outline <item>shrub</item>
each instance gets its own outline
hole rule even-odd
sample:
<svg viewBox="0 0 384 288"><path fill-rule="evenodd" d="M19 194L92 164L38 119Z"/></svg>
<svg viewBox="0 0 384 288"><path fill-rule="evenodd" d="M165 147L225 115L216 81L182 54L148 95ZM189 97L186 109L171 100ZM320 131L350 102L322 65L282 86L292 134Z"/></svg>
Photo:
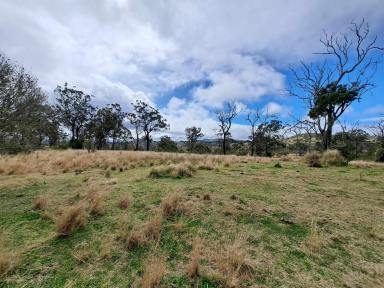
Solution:
<svg viewBox="0 0 384 288"><path fill-rule="evenodd" d="M87 218L87 214L86 212L83 204L78 204L66 208L57 220L57 232L59 237L69 236L75 229L85 228Z"/></svg>
<svg viewBox="0 0 384 288"><path fill-rule="evenodd" d="M345 166L347 163L345 159L338 150L328 150L324 152L321 158L321 162L323 165L330 166Z"/></svg>
<svg viewBox="0 0 384 288"><path fill-rule="evenodd" d="M304 157L304 162L310 167L321 167L321 154L317 152L308 152Z"/></svg>
<svg viewBox="0 0 384 288"><path fill-rule="evenodd" d="M378 148L375 154L375 161L378 162L384 162L384 148Z"/></svg>

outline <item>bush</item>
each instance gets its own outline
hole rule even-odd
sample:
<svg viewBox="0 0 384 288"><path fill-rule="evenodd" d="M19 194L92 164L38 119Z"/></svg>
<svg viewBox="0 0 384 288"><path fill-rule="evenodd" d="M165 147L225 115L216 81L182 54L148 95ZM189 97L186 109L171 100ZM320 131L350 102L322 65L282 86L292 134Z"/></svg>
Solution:
<svg viewBox="0 0 384 288"><path fill-rule="evenodd" d="M345 159L338 150L328 150L324 152L321 159L321 163L324 165L329 166L345 166L347 163Z"/></svg>
<svg viewBox="0 0 384 288"><path fill-rule="evenodd" d="M375 161L378 162L384 162L384 148L379 148L376 150L375 157Z"/></svg>
<svg viewBox="0 0 384 288"><path fill-rule="evenodd" d="M310 167L321 167L321 154L317 152L308 152L304 157L304 162Z"/></svg>

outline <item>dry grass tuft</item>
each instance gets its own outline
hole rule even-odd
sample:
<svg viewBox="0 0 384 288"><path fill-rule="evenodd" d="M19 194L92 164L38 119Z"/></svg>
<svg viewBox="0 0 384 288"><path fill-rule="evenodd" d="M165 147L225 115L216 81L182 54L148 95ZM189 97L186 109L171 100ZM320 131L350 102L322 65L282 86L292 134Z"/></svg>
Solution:
<svg viewBox="0 0 384 288"><path fill-rule="evenodd" d="M179 163L181 164L164 166L153 167L150 172L149 176L155 178L166 177L179 178L188 177L192 177L194 172L197 170L189 163Z"/></svg>
<svg viewBox="0 0 384 288"><path fill-rule="evenodd" d="M132 201L132 197L130 196L126 196L120 199L118 204L119 208L124 210L128 208L131 205Z"/></svg>
<svg viewBox="0 0 384 288"><path fill-rule="evenodd" d="M336 166L338 167L347 165L347 161L345 159L338 150L326 150L322 155L321 159L321 163L326 166Z"/></svg>
<svg viewBox="0 0 384 288"><path fill-rule="evenodd" d="M106 203L105 200L105 196L99 193L95 193L97 194L93 194L90 200L90 214L95 215L102 215L104 212Z"/></svg>
<svg viewBox="0 0 384 288"><path fill-rule="evenodd" d="M64 209L63 214L58 217L57 222L57 232L59 237L64 237L69 235L76 229L85 228L86 222L88 216L85 209L84 204L81 203L76 205L70 206Z"/></svg>
<svg viewBox="0 0 384 288"><path fill-rule="evenodd" d="M163 256L150 256L147 260L145 264L144 274L141 282L141 286L144 288L150 288L157 287L166 273L166 258Z"/></svg>
<svg viewBox="0 0 384 288"><path fill-rule="evenodd" d="M79 263L84 263L91 257L92 253L91 247L88 242L87 244L86 242L78 245L77 246L72 254L73 258Z"/></svg>
<svg viewBox="0 0 384 288"><path fill-rule="evenodd" d="M48 205L48 201L46 197L40 196L36 198L34 202L33 209L36 210L44 210L46 209Z"/></svg>
<svg viewBox="0 0 384 288"><path fill-rule="evenodd" d="M110 259L112 256L111 251L112 253L112 243L113 243L111 238L107 238L102 241L100 247L100 257L103 259Z"/></svg>
<svg viewBox="0 0 384 288"><path fill-rule="evenodd" d="M310 252L315 253L319 252L322 247L324 244L324 240L316 224L313 222L311 226L310 233L308 237L305 242L305 246Z"/></svg>
<svg viewBox="0 0 384 288"><path fill-rule="evenodd" d="M215 262L216 266L222 277L227 287L238 287L244 281L252 277L254 270L254 265L252 261L247 257L248 254L245 248L244 240L238 239L232 244L228 246L223 250L221 254L215 256Z"/></svg>
<svg viewBox="0 0 384 288"><path fill-rule="evenodd" d="M2 246L0 249L0 277L5 276L5 275L10 273L16 269L19 262L19 256L14 253L13 253L3 250Z"/></svg>
<svg viewBox="0 0 384 288"><path fill-rule="evenodd" d="M211 200L211 196L208 194L204 194L202 199L207 201Z"/></svg>
<svg viewBox="0 0 384 288"><path fill-rule="evenodd" d="M319 168L322 167L321 162L321 154L317 152L309 152L305 154L304 158L304 162L310 167L315 167Z"/></svg>
<svg viewBox="0 0 384 288"><path fill-rule="evenodd" d="M186 273L188 277L193 279L194 278L198 277L200 274L200 263L202 246L201 243L201 239L197 238L194 241L192 250L190 258L190 262L188 266L187 267Z"/></svg>
<svg viewBox="0 0 384 288"><path fill-rule="evenodd" d="M126 239L125 240L124 238L126 247L128 250L132 250L138 247L143 246L147 244L147 240L144 236L142 232L136 230L132 230L134 231L131 231Z"/></svg>
<svg viewBox="0 0 384 288"><path fill-rule="evenodd" d="M144 238L148 241L153 240L157 241L159 239L161 230L162 219L162 215L158 215L144 224L142 234L143 232L143 238Z"/></svg>
<svg viewBox="0 0 384 288"><path fill-rule="evenodd" d="M184 210L180 203L181 197L180 193L176 192L171 194L170 194L165 198L162 201L161 205L162 211L162 215L164 218L168 218L178 214L182 213Z"/></svg>

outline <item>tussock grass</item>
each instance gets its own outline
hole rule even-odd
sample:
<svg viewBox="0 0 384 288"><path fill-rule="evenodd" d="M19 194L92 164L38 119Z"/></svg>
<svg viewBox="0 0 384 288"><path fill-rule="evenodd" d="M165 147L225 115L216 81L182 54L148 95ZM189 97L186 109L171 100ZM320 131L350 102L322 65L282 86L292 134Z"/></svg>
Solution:
<svg viewBox="0 0 384 288"><path fill-rule="evenodd" d="M123 210L128 209L129 205L130 206L132 202L132 197L130 196L125 196L120 199L118 204L119 208Z"/></svg>
<svg viewBox="0 0 384 288"><path fill-rule="evenodd" d="M162 200L161 206L162 210L162 217L167 218L183 213L184 209L184 208L181 204L181 196L180 192L175 192L170 194Z"/></svg>
<svg viewBox="0 0 384 288"><path fill-rule="evenodd" d="M85 227L87 219L87 213L83 203L80 203L75 205L67 207L63 210L62 214L58 217L56 221L57 231L57 235L60 237L64 237L69 235L76 229L80 229Z"/></svg>
<svg viewBox="0 0 384 288"><path fill-rule="evenodd" d="M161 281L162 280L166 273L166 258L163 256L157 256L153 255L155 256L151 256L146 260L145 265L144 274L142 279L141 284L143 288L150 288L157 287L158 283L159 285Z"/></svg>
<svg viewBox="0 0 384 288"><path fill-rule="evenodd" d="M347 161L346 160L341 154L338 150L327 150L322 154L321 161L322 165L329 166L338 166L338 167L347 165Z"/></svg>
<svg viewBox="0 0 384 288"><path fill-rule="evenodd" d="M14 271L17 267L19 263L19 256L15 253L14 253L7 251L2 247L0 247L0 277L2 277Z"/></svg>
<svg viewBox="0 0 384 288"><path fill-rule="evenodd" d="M187 277L194 279L195 278L200 276L200 264L202 249L201 239L197 237L194 241L192 251L190 257L190 262L187 267L186 272Z"/></svg>
<svg viewBox="0 0 384 288"><path fill-rule="evenodd" d="M308 166L309 167L318 167L316 168L322 167L321 162L321 157L322 157L320 153L316 152L309 152L305 154L304 159L304 164L305 162Z"/></svg>
<svg viewBox="0 0 384 288"><path fill-rule="evenodd" d="M149 176L154 178L167 177L179 178L188 177L192 177L194 172L196 171L196 167L195 169L191 164L187 163L179 163L181 164L164 166L153 167L150 172Z"/></svg>
<svg viewBox="0 0 384 288"><path fill-rule="evenodd" d="M48 200L47 198L42 196L38 196L35 200L33 205L33 209L36 210L45 210L47 208L48 204Z"/></svg>
<svg viewBox="0 0 384 288"><path fill-rule="evenodd" d="M42 150L33 152L28 154L8 155L0 155L0 174L11 175L20 175L32 173L38 173L51 174L53 173L83 171L94 168L107 169L104 176L110 177L112 168L121 167L130 167L131 170L137 167L144 167L157 166L167 164L189 163L194 166L206 167L208 170L221 164L228 165L232 163L238 163L242 161L249 161L266 162L271 160L260 157L239 156L229 155L225 156L221 155L210 155L188 154L130 151L97 151L94 153L87 153L87 151L69 150L62 151L52 150Z"/></svg>

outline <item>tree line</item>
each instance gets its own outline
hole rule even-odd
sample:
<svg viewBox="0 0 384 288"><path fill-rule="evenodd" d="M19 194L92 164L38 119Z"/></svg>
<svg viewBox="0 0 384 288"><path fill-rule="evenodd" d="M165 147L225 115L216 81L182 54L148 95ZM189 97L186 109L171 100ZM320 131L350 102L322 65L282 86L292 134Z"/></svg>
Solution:
<svg viewBox="0 0 384 288"><path fill-rule="evenodd" d="M363 95L373 87L372 77L380 60L381 53L384 49L378 45L377 36L371 34L369 25L363 20L358 23L352 22L346 34L329 34L325 31L321 43L324 49L318 53L323 60L312 63L301 62L299 66L291 68L293 77L288 90L289 95L299 98L307 105L307 116L303 119L294 119L289 123L285 123L260 109L249 111L240 111L235 101L226 102L222 109L215 112L218 123L217 137L220 141L218 145L201 140L204 135L200 127L189 127L185 129L186 139L183 145L175 142L168 136L164 136L155 144L158 151L185 151L197 153L229 153L270 156L277 153L297 153L302 154L313 149L319 150L338 149L349 159L371 156L374 150L384 149L384 120L371 127L348 127L340 122L340 118L354 102L361 100ZM3 153L18 152L46 146L79 149L118 149L151 150L154 133L169 129L169 124L160 111L144 101L136 100L131 107L122 107L117 103L112 103L102 107L93 106L93 96L67 84L57 86L54 92L56 100L54 104L50 105L45 94L38 84L37 80L22 67L0 53L0 148ZM245 114L244 120L250 128L250 135L248 141L237 141L231 137L232 124L241 115ZM343 130L337 133L333 131L337 123Z"/></svg>

